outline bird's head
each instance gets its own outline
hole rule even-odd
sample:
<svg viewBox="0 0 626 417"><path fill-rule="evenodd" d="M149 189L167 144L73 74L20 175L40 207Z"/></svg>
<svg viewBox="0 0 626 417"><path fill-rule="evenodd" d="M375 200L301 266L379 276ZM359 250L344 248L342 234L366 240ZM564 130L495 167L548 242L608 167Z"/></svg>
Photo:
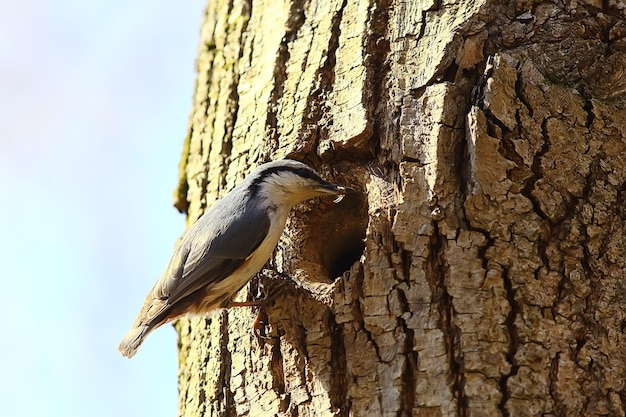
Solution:
<svg viewBox="0 0 626 417"><path fill-rule="evenodd" d="M287 204L291 206L314 197L324 195L344 195L349 188L331 183L321 178L315 171L305 164L294 160L284 159L267 163L259 166L253 174L251 186L259 195L272 205Z"/></svg>

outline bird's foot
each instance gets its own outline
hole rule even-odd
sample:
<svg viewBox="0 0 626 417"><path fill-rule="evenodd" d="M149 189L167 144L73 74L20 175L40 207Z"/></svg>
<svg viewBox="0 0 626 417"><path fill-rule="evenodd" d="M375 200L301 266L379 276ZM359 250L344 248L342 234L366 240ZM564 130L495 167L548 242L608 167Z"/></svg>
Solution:
<svg viewBox="0 0 626 417"><path fill-rule="evenodd" d="M263 269L257 274L261 277L267 278L273 280L291 280L291 276L288 274L283 272L279 272L271 269Z"/></svg>
<svg viewBox="0 0 626 417"><path fill-rule="evenodd" d="M263 291L259 287L259 292L266 292L263 298L254 300L246 301L229 301L227 308L234 307L247 307L251 306L258 307L265 307L272 303L276 298L285 292L287 284L291 281L284 280L280 273L275 273L269 278L274 279L280 279L279 281L272 284L267 292ZM262 284L260 287L264 287Z"/></svg>

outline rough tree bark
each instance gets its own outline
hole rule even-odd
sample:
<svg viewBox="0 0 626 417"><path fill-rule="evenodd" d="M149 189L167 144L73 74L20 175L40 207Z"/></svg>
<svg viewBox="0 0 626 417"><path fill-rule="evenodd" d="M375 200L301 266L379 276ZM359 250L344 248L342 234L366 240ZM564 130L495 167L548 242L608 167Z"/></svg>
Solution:
<svg viewBox="0 0 626 417"><path fill-rule="evenodd" d="M359 192L336 205L323 199L300 207L292 216L270 267L293 277L294 287L272 305L264 309L240 308L176 323L180 335L179 416L538 416L623 416L626 409L626 289L625 194L626 174L626 28L624 3L614 0L558 1L238 0L210 0L206 9L197 63L198 76L188 135L182 159L175 205L193 221L258 163L286 156L308 162L329 179L354 186ZM259 277L239 297L247 297L268 281ZM258 314L261 326L252 329Z"/></svg>

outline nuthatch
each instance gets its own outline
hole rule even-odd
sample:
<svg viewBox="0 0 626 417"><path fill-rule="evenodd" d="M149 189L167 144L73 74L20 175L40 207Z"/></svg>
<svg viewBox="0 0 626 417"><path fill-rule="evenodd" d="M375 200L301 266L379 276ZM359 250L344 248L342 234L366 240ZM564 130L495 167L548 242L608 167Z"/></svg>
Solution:
<svg viewBox="0 0 626 417"><path fill-rule="evenodd" d="M275 248L282 233L290 211L296 204L320 195L344 195L347 188L327 182L308 166L300 162L286 159L262 164L241 183L200 217L188 230L175 250L166 268L145 299L144 304L131 329L122 340L118 349L125 357L132 357L148 334L160 326L184 314L200 314L228 306L232 297L265 265Z"/></svg>

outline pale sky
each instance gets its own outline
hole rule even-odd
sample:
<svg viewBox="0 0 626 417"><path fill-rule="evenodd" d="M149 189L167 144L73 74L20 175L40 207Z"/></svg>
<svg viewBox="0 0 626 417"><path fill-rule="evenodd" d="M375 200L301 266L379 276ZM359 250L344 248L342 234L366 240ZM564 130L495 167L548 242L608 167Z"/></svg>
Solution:
<svg viewBox="0 0 626 417"><path fill-rule="evenodd" d="M0 417L50 416L79 417L175 416L177 403L177 361L175 332L169 324L151 334L133 360L124 359L117 351L118 343L134 319L146 294L167 262L177 237L184 231L184 217L172 207L172 193L177 182L177 170L190 109L201 18L205 1L92 0L88 1L0 0L0 247L0 283L3 293L0 309L3 325L0 340Z"/></svg>

